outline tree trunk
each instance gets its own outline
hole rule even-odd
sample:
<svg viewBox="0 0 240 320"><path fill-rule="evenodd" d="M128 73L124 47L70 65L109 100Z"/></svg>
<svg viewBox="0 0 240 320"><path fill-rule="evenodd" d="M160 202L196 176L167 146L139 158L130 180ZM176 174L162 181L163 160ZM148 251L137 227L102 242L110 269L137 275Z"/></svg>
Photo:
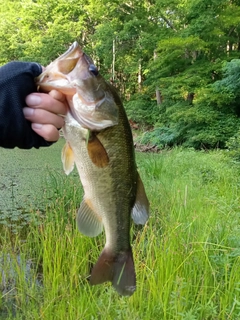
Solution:
<svg viewBox="0 0 240 320"><path fill-rule="evenodd" d="M142 66L141 61L143 60L139 59L138 75L138 92L141 92L142 86Z"/></svg>
<svg viewBox="0 0 240 320"><path fill-rule="evenodd" d="M112 83L114 83L115 79L115 69L116 53L116 48L115 39L113 39L112 54L113 52L112 63Z"/></svg>
<svg viewBox="0 0 240 320"><path fill-rule="evenodd" d="M189 92L187 96L187 100L191 106L193 104L194 94L193 92Z"/></svg>
<svg viewBox="0 0 240 320"><path fill-rule="evenodd" d="M160 90L158 86L156 86L156 95L157 105L160 105L162 102L162 98ZM157 56L156 50L154 50L154 61L156 60Z"/></svg>
<svg viewBox="0 0 240 320"><path fill-rule="evenodd" d="M156 95L157 105L160 105L162 102L162 98L161 93L158 87L156 87Z"/></svg>

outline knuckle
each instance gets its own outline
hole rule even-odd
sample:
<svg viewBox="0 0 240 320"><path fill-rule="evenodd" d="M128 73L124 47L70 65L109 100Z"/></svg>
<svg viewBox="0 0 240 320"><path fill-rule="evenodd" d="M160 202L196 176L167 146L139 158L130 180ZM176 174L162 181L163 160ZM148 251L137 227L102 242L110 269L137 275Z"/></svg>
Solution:
<svg viewBox="0 0 240 320"><path fill-rule="evenodd" d="M52 98L61 102L64 101L65 98L63 94L60 92L56 90L53 90L49 92L49 94Z"/></svg>

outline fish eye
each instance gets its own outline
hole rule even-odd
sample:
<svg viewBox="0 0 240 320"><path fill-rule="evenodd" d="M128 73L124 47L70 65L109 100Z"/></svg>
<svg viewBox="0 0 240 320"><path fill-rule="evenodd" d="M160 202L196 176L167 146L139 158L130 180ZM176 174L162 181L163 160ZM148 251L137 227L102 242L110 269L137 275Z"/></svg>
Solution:
<svg viewBox="0 0 240 320"><path fill-rule="evenodd" d="M94 76L97 76L99 72L98 71L97 67L93 64L90 64L89 66L89 70L92 74L93 73Z"/></svg>

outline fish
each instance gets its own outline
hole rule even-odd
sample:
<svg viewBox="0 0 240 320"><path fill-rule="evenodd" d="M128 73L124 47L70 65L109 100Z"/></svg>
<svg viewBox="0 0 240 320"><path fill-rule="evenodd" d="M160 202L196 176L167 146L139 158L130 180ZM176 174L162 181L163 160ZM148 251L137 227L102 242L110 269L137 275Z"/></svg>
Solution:
<svg viewBox="0 0 240 320"><path fill-rule="evenodd" d="M64 171L68 176L76 164L84 192L83 199L78 210L76 219L79 231L86 236L94 237L100 234L104 228L106 240L105 245L96 263L91 270L90 284L95 285L107 282L111 282L116 291L122 296L130 296L136 291L136 275L130 238L131 216L134 223L143 225L147 222L149 215L149 202L141 179L137 169L133 139L127 115L116 89L103 78L93 61L81 48L75 41L66 52L50 63L36 79L36 83L41 91L48 92L53 89L57 90L65 94L68 105L68 111L65 117L65 123L63 127L63 133L66 143L62 151L62 159Z"/></svg>

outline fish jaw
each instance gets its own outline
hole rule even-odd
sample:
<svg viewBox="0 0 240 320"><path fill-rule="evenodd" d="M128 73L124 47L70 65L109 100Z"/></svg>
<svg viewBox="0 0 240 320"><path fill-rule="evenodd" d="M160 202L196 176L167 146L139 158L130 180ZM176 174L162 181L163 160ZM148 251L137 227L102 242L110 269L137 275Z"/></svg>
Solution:
<svg viewBox="0 0 240 320"><path fill-rule="evenodd" d="M71 77L68 75L75 69L77 64L84 54L77 42L74 42L67 51L52 62L47 66L44 70L35 80L36 84L40 87L42 91L48 92L54 89L58 90L65 94L74 96L76 89L74 82L71 81Z"/></svg>
<svg viewBox="0 0 240 320"><path fill-rule="evenodd" d="M108 85L98 72L98 71L90 57L87 56L81 49L77 42L74 42L67 52L59 57L46 67L42 74L35 79L37 86L43 91L48 92L53 89L57 90L68 96L73 102L70 107L72 114L79 123L85 128L95 131L100 131L104 129L118 124L118 107Z"/></svg>

